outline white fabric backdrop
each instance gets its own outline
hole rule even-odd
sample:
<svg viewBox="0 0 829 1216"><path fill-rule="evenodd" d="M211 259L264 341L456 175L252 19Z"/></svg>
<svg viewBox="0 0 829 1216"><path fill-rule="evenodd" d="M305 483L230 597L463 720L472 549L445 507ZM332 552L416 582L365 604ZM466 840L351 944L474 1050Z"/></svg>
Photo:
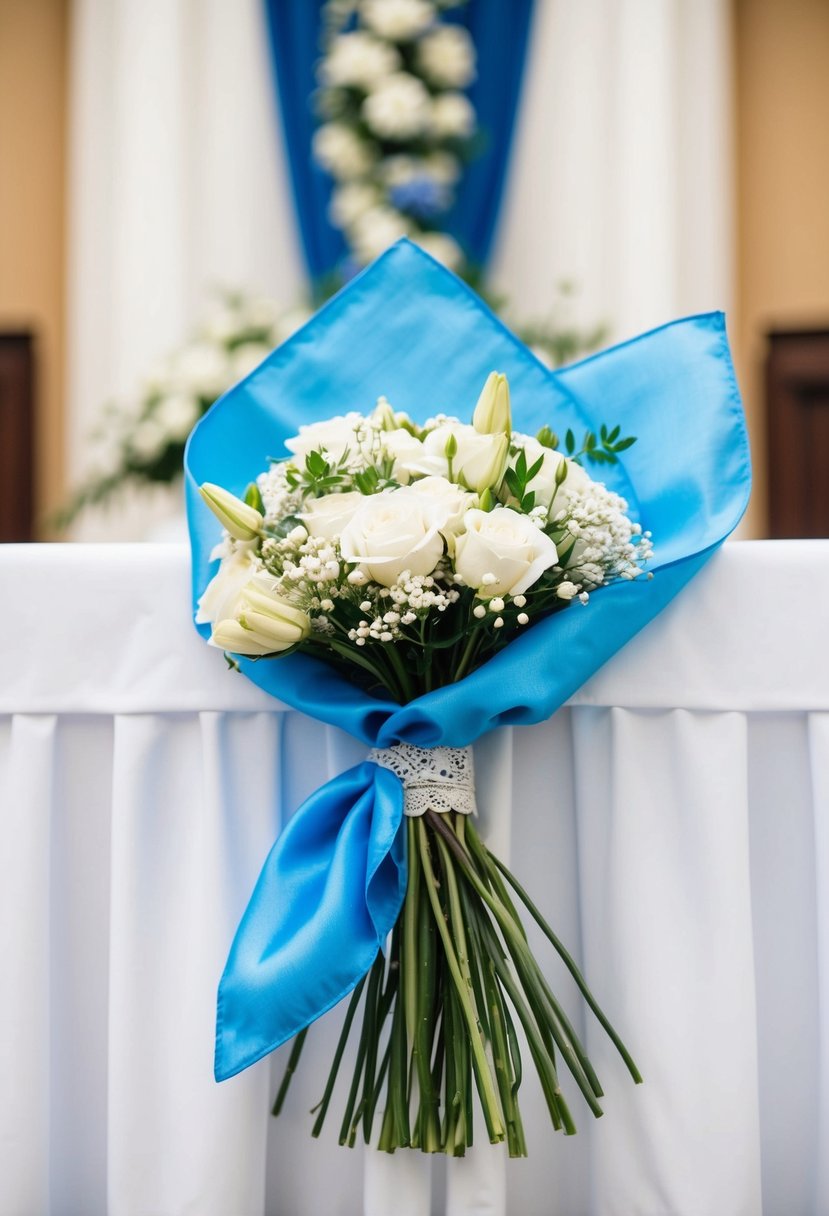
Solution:
<svg viewBox="0 0 829 1216"><path fill-rule="evenodd" d="M301 288L303 273L269 71L260 0L78 0L71 7L68 344L69 475L77 478L86 467L86 437L108 399L133 395L143 374L187 336L213 283L253 287L291 304ZM537 0L525 91L492 271L524 318L549 311L557 282L571 278L580 287L573 314L586 325L606 321L617 339L683 314L728 306L731 298L730 2L724 0ZM125 536L123 519L85 528L89 538Z"/></svg>
<svg viewBox="0 0 829 1216"><path fill-rule="evenodd" d="M307 1111L320 1095L338 1016L315 1027L283 1119L267 1116L281 1062L263 1063L219 1087L211 1077L215 986L233 930L280 822L320 780L363 754L359 745L271 702L200 642L188 624L186 552L173 546L5 547L0 551L0 627L0 976L0 1216L232 1216L353 1216L361 1210L362 1154L336 1147L336 1121L312 1142ZM548 723L499 735L513 792L512 862L582 961L595 989L638 1058L647 1082L636 1090L593 1026L587 1036L608 1093L605 1118L595 1124L581 1109L576 1140L548 1133L536 1086L525 1084L530 1160L508 1165L508 1216L826 1216L829 1200L825 1147L829 1133L829 651L825 644L825 605L829 599L829 542L729 544L684 594ZM481 1216L487 1206L454 1206L450 1216Z"/></svg>

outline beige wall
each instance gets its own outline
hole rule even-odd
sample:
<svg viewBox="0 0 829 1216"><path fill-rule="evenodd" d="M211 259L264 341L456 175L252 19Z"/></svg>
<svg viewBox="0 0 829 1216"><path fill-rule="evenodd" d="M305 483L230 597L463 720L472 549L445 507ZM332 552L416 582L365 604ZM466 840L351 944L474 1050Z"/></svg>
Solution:
<svg viewBox="0 0 829 1216"><path fill-rule="evenodd" d="M755 489L748 523L752 533L763 536L766 518L765 440L763 406L763 333L772 326L829 325L829 0L736 0L736 56L738 235L737 325L734 334L740 377L750 421L755 462Z"/></svg>
<svg viewBox="0 0 829 1216"><path fill-rule="evenodd" d="M33 327L38 338L36 448L36 502L41 512L55 506L61 496L63 459L62 390L64 352L64 182L67 0L0 0L0 327Z"/></svg>

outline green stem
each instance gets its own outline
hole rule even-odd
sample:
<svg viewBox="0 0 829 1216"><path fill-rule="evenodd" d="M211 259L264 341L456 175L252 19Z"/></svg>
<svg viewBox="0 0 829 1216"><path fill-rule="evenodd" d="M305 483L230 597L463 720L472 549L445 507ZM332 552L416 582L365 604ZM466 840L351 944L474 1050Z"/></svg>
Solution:
<svg viewBox="0 0 829 1216"><path fill-rule="evenodd" d="M504 1129L501 1121L497 1097L485 1052L481 1030L462 975L438 898L435 876L429 855L426 828L422 816L417 822L419 834L420 853L428 894L438 929L442 939L450 974L457 992L462 1011L467 1024L484 1114L490 1139L493 1143L504 1139Z"/></svg>
<svg viewBox="0 0 829 1216"><path fill-rule="evenodd" d="M523 986L532 1005L536 1018L542 1023L546 1021L555 1041L565 1058L573 1076L596 1117L601 1117L602 1111L596 1099L596 1088L600 1089L591 1066L586 1070L583 1064L586 1054L569 1024L565 1027L559 1015L559 1009L542 976L521 928L493 893L488 890L475 871L470 858L452 831L440 821L440 816L427 812L430 823L434 823L442 840L454 842L453 850L467 879L490 909L502 932L521 976Z"/></svg>
<svg viewBox="0 0 829 1216"><path fill-rule="evenodd" d="M295 1037L286 1067L285 1072L272 1109L272 1115L276 1117L280 1114L294 1073L295 1073L308 1031L308 1027L304 1027Z"/></svg>
<svg viewBox="0 0 829 1216"><path fill-rule="evenodd" d="M316 1137L320 1135L332 1094L340 1064L353 1020L367 976L363 976L355 988L350 1001L322 1100L318 1105L319 1113L312 1129L312 1136Z"/></svg>
<svg viewBox="0 0 829 1216"><path fill-rule="evenodd" d="M454 673L453 683L461 680L466 673L480 640L480 632L475 629L471 634Z"/></svg>
<svg viewBox="0 0 829 1216"><path fill-rule="evenodd" d="M573 978L586 1002L610 1038L626 1065L633 1079L637 1084L642 1083L642 1077L632 1057L619 1036L612 1026L593 995L574 960L558 937L553 931L527 893L503 863L493 854L487 850L489 857L515 891L545 935L554 947Z"/></svg>

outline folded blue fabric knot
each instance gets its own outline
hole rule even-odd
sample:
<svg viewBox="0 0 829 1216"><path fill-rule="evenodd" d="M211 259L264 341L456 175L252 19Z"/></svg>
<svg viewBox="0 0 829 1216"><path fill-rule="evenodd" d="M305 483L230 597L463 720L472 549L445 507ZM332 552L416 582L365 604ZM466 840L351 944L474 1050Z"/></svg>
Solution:
<svg viewBox="0 0 829 1216"><path fill-rule="evenodd" d="M545 424L579 432L617 421L639 440L606 475L606 483L623 495L654 542L653 578L614 584L527 630L484 666L456 684L427 693L405 706L371 697L328 666L303 655L256 662L240 660L243 673L273 696L324 722L340 726L372 748L407 743L420 747L465 747L499 725L532 724L548 718L612 655L660 612L706 562L741 518L749 496L750 466L745 424L721 312L679 320L556 373L545 368L463 283L406 240L383 255L211 409L192 434L185 455L186 489L192 546L193 608L215 570L209 557L217 539L216 522L197 494L200 483L214 481L239 495L299 425L356 409L366 413L381 394L419 421L440 411L466 416L490 370L505 372L510 380L515 430L532 433ZM402 787L396 774L368 761L331 781L303 804L284 829L267 860L233 943L219 991L215 1076L221 1080L250 1065L337 1003L370 967L400 911L406 883Z"/></svg>

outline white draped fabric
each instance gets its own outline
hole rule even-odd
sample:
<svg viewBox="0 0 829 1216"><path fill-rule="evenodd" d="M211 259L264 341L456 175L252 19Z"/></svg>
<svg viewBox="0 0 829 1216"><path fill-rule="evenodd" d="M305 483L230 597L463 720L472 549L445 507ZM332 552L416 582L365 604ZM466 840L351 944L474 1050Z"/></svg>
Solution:
<svg viewBox="0 0 829 1216"><path fill-rule="evenodd" d="M342 1009L314 1027L282 1118L268 1115L285 1051L218 1087L211 1078L215 988L236 923L279 826L317 784L365 754L359 744L268 699L201 643L188 623L187 558L179 546L8 546L0 549L0 816L0 1216L353 1216L360 1212L423 1216L428 1212L473 1216L499 1212L498 1199L473 1193L479 1173L456 1171L444 1206L443 1163L412 1155L393 1162L393 1203L363 1195L363 1152L336 1146L343 1080L321 1140L311 1140L308 1110L320 1097ZM585 1031L606 1090L606 1116L596 1123L572 1095L579 1136L552 1136L533 1080L523 1086L530 1159L507 1164L506 1213L520 1216L822 1216L829 1210L829 825L829 650L825 642L825 606L829 599L829 542L729 544L681 597L544 725L502 732L477 746L478 759L512 796L511 862L582 963L593 987L640 1063L646 1084L635 1089L594 1023ZM583 1010L550 958L550 968L580 1026ZM511 800L485 778L490 813ZM476 1145L480 1171L500 1159ZM384 1195L381 1170L367 1174Z"/></svg>
<svg viewBox="0 0 829 1216"><path fill-rule="evenodd" d="M261 0L76 0L71 9L68 350L69 477L80 477L89 459L87 437L110 399L130 397L161 356L180 345L196 322L211 285L257 288L290 306L301 291L304 275L272 89ZM618 339L681 315L729 306L731 298L730 0L537 0L523 101L493 264L494 279L511 297L516 317L547 315L562 279L578 284L573 318L590 327L603 321ZM144 534L116 516L85 524L81 533L94 540Z"/></svg>

